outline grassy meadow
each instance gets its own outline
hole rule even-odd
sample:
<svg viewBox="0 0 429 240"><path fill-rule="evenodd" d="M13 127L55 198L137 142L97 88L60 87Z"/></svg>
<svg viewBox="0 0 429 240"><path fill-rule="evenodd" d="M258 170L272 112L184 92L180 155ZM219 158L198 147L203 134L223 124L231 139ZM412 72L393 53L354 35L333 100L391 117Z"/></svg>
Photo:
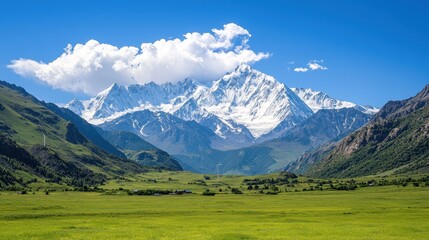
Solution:
<svg viewBox="0 0 429 240"><path fill-rule="evenodd" d="M276 195L269 195L243 189L242 180L247 177L224 176L219 179L213 175L209 176L205 186L193 183L204 176L191 173L154 172L140 175L134 178L113 180L103 187L111 190L100 192L61 191L59 186L47 195L43 190L19 194L15 192L0 192L0 239L234 239L427 239L429 232L429 188L423 186L385 186L358 188L353 191L281 191ZM112 190L122 188L137 189L190 189L194 193L181 195L143 196L128 195L125 191ZM228 186L242 189L244 194L232 194L227 190ZM214 196L204 196L200 193L207 188L218 193ZM223 188L223 192L218 192L218 188Z"/></svg>

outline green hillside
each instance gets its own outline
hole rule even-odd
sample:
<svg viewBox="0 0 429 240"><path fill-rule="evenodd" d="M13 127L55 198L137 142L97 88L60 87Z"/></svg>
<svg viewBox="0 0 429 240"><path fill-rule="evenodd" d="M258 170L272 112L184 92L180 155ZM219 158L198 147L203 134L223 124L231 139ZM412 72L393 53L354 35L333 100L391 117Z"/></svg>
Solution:
<svg viewBox="0 0 429 240"><path fill-rule="evenodd" d="M105 151L118 157L123 158L127 158L121 151L117 149L113 146L105 139L98 133L96 127L90 124L79 116L70 110L65 108L61 108L56 105L52 103L48 103L44 105L58 115L64 119L73 123L78 129L83 136L96 145Z"/></svg>
<svg viewBox="0 0 429 240"><path fill-rule="evenodd" d="M2 151L2 162L0 166L5 175L11 176L10 181L2 182L2 187L9 185L19 185L23 186L25 181L45 181L80 186L101 184L108 178L127 173L135 173L144 171L141 166L133 162L125 159L121 159L107 153L86 139L73 124L65 120L50 110L41 102L21 88L0 80L0 122ZM19 171L14 168L20 164L23 166ZM39 167L40 171L32 168ZM22 158L23 154L27 157ZM23 181L14 181L18 179ZM43 172L51 172L49 174Z"/></svg>
<svg viewBox="0 0 429 240"><path fill-rule="evenodd" d="M351 177L367 175L378 174L385 172L392 173L423 173L429 172L429 84L418 94L414 97L403 101L392 101L385 105L369 124L358 131L344 138L336 147L332 149L319 161L314 161L311 157L311 153L309 159L301 159L302 162L316 162L309 167L307 174L316 177Z"/></svg>
<svg viewBox="0 0 429 240"><path fill-rule="evenodd" d="M130 132L118 131L104 131L98 128L98 132L108 141L114 146L119 149L123 151L129 159L133 160L144 166L170 170L183 170L179 163L175 160L166 152L159 149L153 145L144 140L135 134Z"/></svg>

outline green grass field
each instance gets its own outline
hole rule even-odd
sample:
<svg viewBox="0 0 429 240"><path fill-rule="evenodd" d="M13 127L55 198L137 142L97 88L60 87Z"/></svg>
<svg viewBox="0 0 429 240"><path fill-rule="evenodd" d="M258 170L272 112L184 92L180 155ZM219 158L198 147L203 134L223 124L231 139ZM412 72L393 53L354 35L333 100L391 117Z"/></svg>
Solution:
<svg viewBox="0 0 429 240"><path fill-rule="evenodd" d="M0 239L429 239L429 187L409 187L387 186L359 188L353 191L326 191L282 192L277 195L256 194L250 190L241 195L230 194L224 191L212 197L200 195L204 188L218 189L217 177L211 175L206 186L187 184L199 175L188 173L161 172L144 174L133 179L111 181L102 188L113 189L121 187L132 189L136 188L169 189L190 189L195 193L186 195L144 196L130 196L123 192L111 195L105 193L58 191L46 195L43 191L30 192L24 195L13 192L0 192ZM231 176L219 179L221 188L227 185L239 187L243 178ZM157 179L156 183L147 179Z"/></svg>

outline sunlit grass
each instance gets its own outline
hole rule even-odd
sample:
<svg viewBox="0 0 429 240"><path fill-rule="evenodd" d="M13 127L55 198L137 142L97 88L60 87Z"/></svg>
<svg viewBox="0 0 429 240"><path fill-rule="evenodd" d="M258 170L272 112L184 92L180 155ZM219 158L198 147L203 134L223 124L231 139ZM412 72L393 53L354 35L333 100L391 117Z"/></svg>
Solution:
<svg viewBox="0 0 429 240"><path fill-rule="evenodd" d="M174 172L154 173L138 176L126 185L124 181L112 181L104 187L115 188L122 186L130 189L161 188L172 189L193 188L198 194L174 196L128 196L123 192L117 195L107 195L102 193L64 192L51 192L48 196L43 192L30 193L26 195L20 195L14 192L2 192L0 196L0 239L191 239L427 239L429 226L429 187L399 187L395 186L366 188L350 191L283 192L275 196L247 192L243 195L225 194L218 194L213 197L202 196L200 192L206 187L186 183L200 175L190 173L174 174ZM224 177L223 183L238 187L243 177ZM210 187L217 179L212 174L207 182ZM166 178L178 179L175 183L163 182ZM149 179L158 179L156 183L144 182Z"/></svg>

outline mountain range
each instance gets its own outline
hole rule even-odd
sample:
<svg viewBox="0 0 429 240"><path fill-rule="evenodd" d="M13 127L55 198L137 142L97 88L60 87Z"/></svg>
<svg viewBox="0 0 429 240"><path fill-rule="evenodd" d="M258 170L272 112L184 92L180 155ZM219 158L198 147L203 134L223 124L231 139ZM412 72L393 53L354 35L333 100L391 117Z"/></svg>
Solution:
<svg viewBox="0 0 429 240"><path fill-rule="evenodd" d="M269 132L281 123L287 127L295 125L305 119L313 113L310 108L288 88L272 77L252 69L247 65L241 64L234 71L215 81L209 86L201 84L194 80L189 79L176 83L156 84L152 82L144 85L133 85L126 87L115 84L88 101L73 100L65 106L79 115L89 122L98 125L115 120L125 115L129 117L142 111L161 112L173 119L172 115L185 121L194 121L214 132L219 138L212 140L213 147L220 150L225 150L229 148L237 148L253 144L258 137ZM135 131L145 138L145 128L140 128ZM160 118L159 124L165 126L164 119ZM144 127L140 123L139 127ZM168 131L168 127L163 130Z"/></svg>
<svg viewBox="0 0 429 240"><path fill-rule="evenodd" d="M306 153L296 161L288 165L285 170L305 174L315 177L353 177L365 175L382 174L396 174L405 173L409 174L425 172L429 171L429 84L424 89L415 96L411 98L400 101L390 101L362 128L339 141L327 144Z"/></svg>
<svg viewBox="0 0 429 240"><path fill-rule="evenodd" d="M26 186L38 181L42 181L79 187L100 185L111 178L145 172L149 169L185 170L204 173L241 174L254 175L283 170L313 177L354 177L372 174L403 173L418 173L429 171L429 85L414 97L400 101L390 101L380 109L335 99L322 92L309 89L289 88L272 77L253 69L249 65L241 64L232 72L210 83L201 83L191 78L175 83L120 86L115 84L88 100L72 100L63 108L37 99L18 86L0 80L0 188L11 186Z"/></svg>
<svg viewBox="0 0 429 240"><path fill-rule="evenodd" d="M281 168L287 163L296 159L305 151L331 138L342 136L346 127L354 130L362 126L377 109L331 98L326 94L308 89L289 88L272 77L256 70L245 64L240 64L235 70L210 83L201 83L190 78L176 83L157 84L153 82L143 85L120 86L115 84L88 100L73 100L65 106L89 122L109 131L127 131L138 135L143 139L174 156L187 170L214 172L220 159L223 159L223 172L252 174L263 173ZM300 147L292 149L293 154L283 154L284 145L272 144L271 140L280 139L291 133L287 131L301 124L321 110L337 110L351 107L356 112L341 116L341 112L332 112L330 116L338 114L339 120L335 124L350 124L345 127L338 126L337 134L327 134L323 141L315 141L302 147L300 140L293 140ZM251 157L247 156L246 152L252 152ZM328 113L320 116L329 117ZM246 164L252 161L256 164ZM290 145L292 140L288 139ZM358 117L357 112L361 113Z"/></svg>
<svg viewBox="0 0 429 240"><path fill-rule="evenodd" d="M21 88L6 82L0 82L0 187L15 185L25 186L40 180L79 187L103 184L107 179L144 172L148 169L187 170L204 173L241 174L253 175L283 170L313 177L354 177L372 174L405 173L418 173L429 171L429 85L414 97L400 101L389 101L381 110L331 98L327 94L309 89L289 88L272 77L255 70L246 65L239 65L234 71L210 83L202 83L189 79L174 83L121 86L115 84L91 99L82 101L73 100L64 108L40 101Z"/></svg>

